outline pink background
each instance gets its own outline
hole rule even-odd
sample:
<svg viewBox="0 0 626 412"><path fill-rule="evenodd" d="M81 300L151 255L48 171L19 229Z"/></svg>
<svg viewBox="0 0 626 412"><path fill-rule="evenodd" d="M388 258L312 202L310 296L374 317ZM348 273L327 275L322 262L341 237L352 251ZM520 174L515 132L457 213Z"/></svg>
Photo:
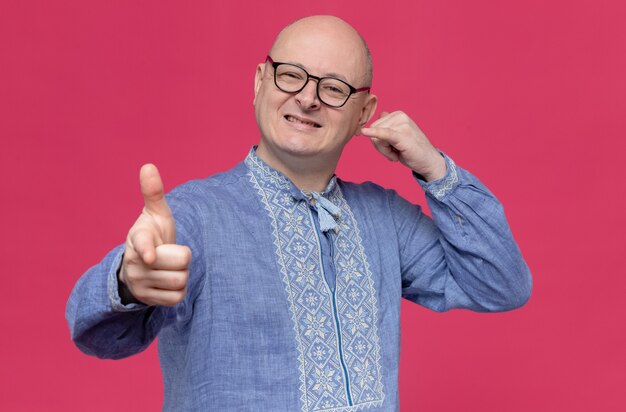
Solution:
<svg viewBox="0 0 626 412"><path fill-rule="evenodd" d="M516 312L486 315L460 311L437 315L411 303L403 303L401 402L404 411L626 411L626 360L624 240L625 221L623 160L626 134L626 7L624 1L392 1L272 2L36 1L4 0L0 9L0 131L2 295L3 314L0 318L0 410L62 411L160 410L163 391L155 344L143 354L121 361L104 361L82 355L71 343L63 312L71 288L80 275L123 239L142 207L137 178L140 165L152 161L159 166L167 188L229 168L242 159L259 137L252 109L254 68L263 58L279 29L295 18L311 14L336 14L353 24L369 42L375 63L373 91L380 97L379 110L403 110L417 122L434 144L480 178L501 199L514 234L534 275L534 290L529 304ZM377 154L365 137L357 137L348 145L337 175L352 181L372 180L395 189L411 200L424 204L424 197L406 170Z"/></svg>

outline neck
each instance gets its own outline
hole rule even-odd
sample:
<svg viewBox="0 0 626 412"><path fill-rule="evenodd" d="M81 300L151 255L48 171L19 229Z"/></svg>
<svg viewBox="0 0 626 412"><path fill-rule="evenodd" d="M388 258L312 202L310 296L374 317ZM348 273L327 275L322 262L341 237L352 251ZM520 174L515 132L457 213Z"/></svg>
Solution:
<svg viewBox="0 0 626 412"><path fill-rule="evenodd" d="M267 146L261 141L256 149L256 153L258 157L271 167L280 172L290 179L300 190L307 192L320 192L325 189L333 175L340 156L325 156L321 155L309 156L295 156L285 152L277 153Z"/></svg>

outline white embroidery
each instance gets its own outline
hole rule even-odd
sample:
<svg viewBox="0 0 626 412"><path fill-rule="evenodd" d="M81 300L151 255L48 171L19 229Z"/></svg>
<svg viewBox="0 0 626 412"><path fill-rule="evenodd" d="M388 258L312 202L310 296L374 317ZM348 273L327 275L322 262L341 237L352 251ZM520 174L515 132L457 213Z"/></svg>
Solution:
<svg viewBox="0 0 626 412"><path fill-rule="evenodd" d="M431 187L427 189L437 200L442 200L455 186L458 181L458 175L455 163L451 158L447 158L447 167L449 168L450 172L446 178L441 182L435 184Z"/></svg>
<svg viewBox="0 0 626 412"><path fill-rule="evenodd" d="M352 377L358 367L364 359L368 361L372 371L373 381L365 380L362 386L356 385L351 386L352 398L354 405L364 404L381 405L384 398L379 340L377 329L377 302L373 277L365 254L361 236L353 214L339 188L328 197L332 202L341 208L344 217L340 224L341 228L336 235L336 244L346 243L347 247L335 251L335 267L339 268L337 275L337 296L338 306L343 316L343 322L347 325L342 331L342 340L347 368ZM366 342L371 349L363 353L357 352L358 342ZM342 267L353 268L352 277L342 271ZM364 276L354 276L355 271Z"/></svg>
<svg viewBox="0 0 626 412"><path fill-rule="evenodd" d="M265 165L252 152L245 161L250 170L249 176L271 220L275 250L290 307L298 352L302 412L350 412L382 405L384 398L379 341L377 333L377 304L373 278L364 251L360 234L353 215L338 186L334 186L327 198L342 210L337 232L331 232L334 251L336 314L333 305L333 294L324 277L318 236L307 201L287 201L285 195L293 187L286 178Z"/></svg>

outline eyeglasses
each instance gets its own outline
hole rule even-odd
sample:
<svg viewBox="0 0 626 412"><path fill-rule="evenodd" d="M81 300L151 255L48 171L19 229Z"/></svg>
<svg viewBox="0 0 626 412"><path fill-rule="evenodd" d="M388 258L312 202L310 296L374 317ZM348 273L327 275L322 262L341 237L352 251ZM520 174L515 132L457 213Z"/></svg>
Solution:
<svg viewBox="0 0 626 412"><path fill-rule="evenodd" d="M298 93L305 88L311 78L317 81L317 86L316 90L318 99L323 103L331 107L338 108L344 106L352 94L370 90L370 87L356 88L341 80L333 77L319 77L311 75L304 69L296 65L288 63L276 62L268 55L266 61L269 61L274 69L274 82L278 89L287 93Z"/></svg>

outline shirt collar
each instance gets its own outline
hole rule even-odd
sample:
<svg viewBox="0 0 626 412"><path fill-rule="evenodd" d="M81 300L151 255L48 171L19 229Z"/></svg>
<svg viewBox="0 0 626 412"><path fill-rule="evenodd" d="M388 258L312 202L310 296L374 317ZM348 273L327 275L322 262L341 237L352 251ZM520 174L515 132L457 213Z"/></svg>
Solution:
<svg viewBox="0 0 626 412"><path fill-rule="evenodd" d="M296 200L305 200L314 206L318 213L320 221L320 229L324 232L328 230L335 230L339 227L336 220L341 214L341 209L329 200L330 195L336 194L338 189L336 176L334 174L323 192L306 192L301 190L286 176L263 161L256 153L256 144L250 150L244 162L248 168L255 176L261 185L266 187L268 186L283 191L287 192Z"/></svg>
<svg viewBox="0 0 626 412"><path fill-rule="evenodd" d="M338 179L333 175L323 192L309 192L303 191L296 187L294 183L289 178L279 171L273 168L263 161L256 153L257 146L255 145L250 150L245 160L245 163L249 170L253 172L260 181L265 185L270 185L278 189L289 191L296 199L310 199L313 193L326 197L333 193L337 185L336 180Z"/></svg>

